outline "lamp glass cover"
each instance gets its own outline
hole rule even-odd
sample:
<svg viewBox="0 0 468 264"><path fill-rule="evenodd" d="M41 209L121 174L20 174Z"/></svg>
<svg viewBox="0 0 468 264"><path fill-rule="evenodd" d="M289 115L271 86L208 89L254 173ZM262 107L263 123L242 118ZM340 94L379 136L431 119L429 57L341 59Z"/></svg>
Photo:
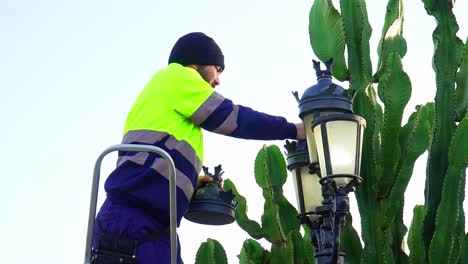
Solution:
<svg viewBox="0 0 468 264"><path fill-rule="evenodd" d="M304 117L304 124L306 135L309 157L311 163L318 162L317 152L315 139L313 130L312 129L312 124L314 117L315 116L311 113L305 116Z"/></svg>
<svg viewBox="0 0 468 264"><path fill-rule="evenodd" d="M358 137L357 133L359 123L348 120L331 120L329 121L318 125L313 129L316 138L317 146L317 150L319 158L319 162L322 174L322 177L341 174L350 175L357 175L356 166L356 153L357 149ZM344 178L335 178L335 183L339 186L344 186L350 182L351 178L342 177ZM326 136L326 142L328 142L328 156L325 152L324 143L324 136ZM326 131L326 135L324 135L322 129L325 125Z"/></svg>
<svg viewBox="0 0 468 264"><path fill-rule="evenodd" d="M322 205L323 199L321 187L322 187L319 181L320 179L317 174L310 174L308 166L302 166L296 168L292 171L293 175L293 180L296 191L296 195L297 207L301 213L309 212L314 211L317 207ZM296 175L298 175L298 169L300 174L302 190L299 190L300 186L298 184ZM320 216L312 214L308 216L312 220L316 219ZM303 199L304 203L305 211L303 212L302 211L300 200ZM299 197L301 193L303 197Z"/></svg>

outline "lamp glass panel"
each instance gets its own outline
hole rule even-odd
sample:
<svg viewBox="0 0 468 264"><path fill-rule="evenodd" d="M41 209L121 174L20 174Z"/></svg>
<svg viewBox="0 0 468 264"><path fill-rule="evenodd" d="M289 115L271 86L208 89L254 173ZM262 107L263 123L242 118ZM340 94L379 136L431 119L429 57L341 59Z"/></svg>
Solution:
<svg viewBox="0 0 468 264"><path fill-rule="evenodd" d="M324 155L323 141L321 127L321 126L325 124L321 124L316 126L315 126L313 130L314 130L314 134L316 139L316 147L318 155L318 159L320 167L321 175L323 177L330 174L326 170L326 165Z"/></svg>
<svg viewBox="0 0 468 264"><path fill-rule="evenodd" d="M359 124L355 122L347 120L334 120L326 123L331 165L334 175L341 174L355 175L357 143L357 128ZM336 178L335 181L338 186L344 186L352 179L348 178ZM326 175L330 175L328 171Z"/></svg>
<svg viewBox="0 0 468 264"><path fill-rule="evenodd" d="M357 143L357 127L359 124L353 121L345 120L331 120L329 121L315 126L313 130L316 138L318 156L322 177L340 174L356 175L356 171L355 171ZM344 186L352 179L343 177L341 178L336 178L335 181L338 186ZM322 126L326 126L327 139L327 143L324 142L322 131ZM327 144L329 151L330 160L326 160L324 144ZM332 171L328 171L327 162L330 162L330 166Z"/></svg>
<svg viewBox="0 0 468 264"><path fill-rule="evenodd" d="M298 184L297 175L298 171L301 171L301 167L296 167L291 171L292 173L292 175L296 197L297 208L300 213L304 213L301 208L301 202L300 202L302 198L301 196L301 192L303 195L303 189L300 190Z"/></svg>
<svg viewBox="0 0 468 264"><path fill-rule="evenodd" d="M302 166L297 168L292 171L293 175L293 180L296 193L297 208L299 209L300 213L314 211L317 207L322 205L323 199L321 187L322 187L319 181L321 179L315 174L310 174L308 166ZM300 170L301 179L302 187L302 191L300 191L298 185L296 176L297 174L297 170ZM300 207L300 199L304 199L304 203L305 211L303 212ZM316 215L309 215L310 220L314 220L320 216ZM302 192L303 197L299 197Z"/></svg>
<svg viewBox="0 0 468 264"><path fill-rule="evenodd" d="M311 114L305 116L304 119L304 124L308 149L309 156L311 163L319 161L318 160L317 155L316 144L315 140L314 133L312 130L312 124L314 117L314 116L311 112Z"/></svg>
<svg viewBox="0 0 468 264"><path fill-rule="evenodd" d="M359 135L357 135L360 139L360 143L358 147L359 154L358 157L359 160L355 161L357 162L357 171L356 175L359 176L360 176L360 171L362 156L363 139L364 131L364 126L361 125L361 124L357 125L362 127L361 128Z"/></svg>
<svg viewBox="0 0 468 264"><path fill-rule="evenodd" d="M323 201L322 191L321 190L322 186L319 181L321 181L317 174L313 174L309 173L309 168L306 166L301 167L302 182L303 186L304 194L305 207L307 211L312 211L316 209L316 207L321 206Z"/></svg>

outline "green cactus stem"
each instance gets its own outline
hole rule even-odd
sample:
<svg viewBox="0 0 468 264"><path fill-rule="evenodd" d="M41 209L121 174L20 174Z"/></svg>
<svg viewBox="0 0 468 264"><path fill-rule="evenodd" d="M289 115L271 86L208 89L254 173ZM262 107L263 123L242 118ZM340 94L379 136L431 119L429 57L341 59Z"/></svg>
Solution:
<svg viewBox="0 0 468 264"><path fill-rule="evenodd" d="M410 262L415 264L420 263L424 263L425 255L426 255L425 250L423 238L423 232L424 205L416 205L413 210L413 217L409 232L408 237L407 243L410 250Z"/></svg>
<svg viewBox="0 0 468 264"><path fill-rule="evenodd" d="M216 240L212 239L207 239L207 241L202 243L198 250L196 255L195 264L228 264L227 259L225 251L221 244Z"/></svg>
<svg viewBox="0 0 468 264"><path fill-rule="evenodd" d="M248 239L244 241L239 258L239 263L242 264L264 264L269 263L270 259L270 252L266 250L256 241L251 239Z"/></svg>
<svg viewBox="0 0 468 264"><path fill-rule="evenodd" d="M261 218L261 225L255 221L249 219L247 215L247 205L246 200L239 192L232 181L228 179L224 180L224 190L231 190L235 195L234 199L237 203L236 214L236 220L240 227L256 239L264 238L271 243L270 251L265 250L256 242L252 240L246 240L239 256L241 263L267 263L271 264L278 263L284 264L285 263L314 263L313 254L314 250L310 246L310 242L303 238L299 233L300 223L297 217L297 211L284 196L282 187L285 183L287 178L286 164L283 156L279 148L275 145L269 146L264 145L258 153L255 162L254 170L255 174L255 180L261 189L265 202L264 207L264 211Z"/></svg>
<svg viewBox="0 0 468 264"><path fill-rule="evenodd" d="M460 122L462 118L466 113L468 106L468 38L465 44L463 61L457 74L456 79L457 86L456 91L456 104L457 102L456 111L456 121Z"/></svg>
<svg viewBox="0 0 468 264"><path fill-rule="evenodd" d="M345 32L342 18L338 11L335 8L331 0L316 0L313 4L309 14L309 30L310 42L314 52L320 60L325 62L332 58L333 58L334 62L333 74L338 80L343 81L348 78L348 70L345 63L344 50L345 52Z"/></svg>
<svg viewBox="0 0 468 264"><path fill-rule="evenodd" d="M436 228L429 249L429 259L431 263L452 263L457 260L460 254L464 231L464 218L463 205L465 185L465 173L468 162L468 121L467 114L457 128L451 140L448 155L449 162L447 172L444 179L443 189L440 204L437 211L436 222L435 224ZM453 220L458 220L458 223L454 223ZM460 222L463 223L460 229Z"/></svg>
<svg viewBox="0 0 468 264"><path fill-rule="evenodd" d="M347 47L348 59L348 67L350 75L350 94L354 94L354 92L364 91L372 81L372 66L370 58L370 52L369 41L371 36L372 30L368 20L367 11L365 0L340 0L341 13L345 30L345 38Z"/></svg>
<svg viewBox="0 0 468 264"><path fill-rule="evenodd" d="M436 226L436 215L442 196L442 191L449 164L449 159L447 154L449 150L450 141L455 130L455 78L457 70L462 60L463 54L463 43L456 35L458 28L455 16L452 11L453 1L443 1L423 0L424 5L428 14L434 16L437 22L437 26L433 33L434 48L433 65L436 76L435 117L433 136L433 140L429 150L427 166L427 172L425 192L425 207L424 234L425 248L429 248Z"/></svg>

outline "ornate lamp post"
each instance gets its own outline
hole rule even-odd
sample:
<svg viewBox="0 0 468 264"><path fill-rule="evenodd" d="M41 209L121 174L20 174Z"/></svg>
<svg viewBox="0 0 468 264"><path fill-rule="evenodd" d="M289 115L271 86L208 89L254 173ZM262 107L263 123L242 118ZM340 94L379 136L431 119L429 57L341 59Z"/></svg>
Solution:
<svg viewBox="0 0 468 264"><path fill-rule="evenodd" d="M322 71L319 62L314 61L314 66L317 75L318 83L308 88L300 100L297 93L294 94L299 104L300 116L304 123L306 131L306 142L286 142L288 168L293 174L301 222L306 224L310 227L312 240L316 249L316 257L317 263L344 263L344 254L339 252L340 229L344 225L346 215L349 211L349 199L348 195L363 179L359 176L363 133L366 120L352 113L352 98L346 89L332 82L332 71L333 63L330 59L326 64L326 69Z"/></svg>

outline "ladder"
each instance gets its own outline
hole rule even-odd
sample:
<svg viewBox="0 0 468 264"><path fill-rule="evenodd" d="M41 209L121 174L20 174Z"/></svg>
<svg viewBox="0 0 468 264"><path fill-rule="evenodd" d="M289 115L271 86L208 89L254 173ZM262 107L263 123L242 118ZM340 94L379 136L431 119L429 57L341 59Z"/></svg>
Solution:
<svg viewBox="0 0 468 264"><path fill-rule="evenodd" d="M97 204L101 163L105 156L110 153L116 151L152 152L161 155L166 161L170 163L169 170L169 180L170 212L170 224L171 258L171 264L176 264L177 254L176 219L177 215L176 210L176 194L175 167L174 162L168 153L162 149L151 145L135 144L118 144L105 149L100 155L96 161L94 169L92 184L87 233L84 264L91 264L92 245Z"/></svg>

